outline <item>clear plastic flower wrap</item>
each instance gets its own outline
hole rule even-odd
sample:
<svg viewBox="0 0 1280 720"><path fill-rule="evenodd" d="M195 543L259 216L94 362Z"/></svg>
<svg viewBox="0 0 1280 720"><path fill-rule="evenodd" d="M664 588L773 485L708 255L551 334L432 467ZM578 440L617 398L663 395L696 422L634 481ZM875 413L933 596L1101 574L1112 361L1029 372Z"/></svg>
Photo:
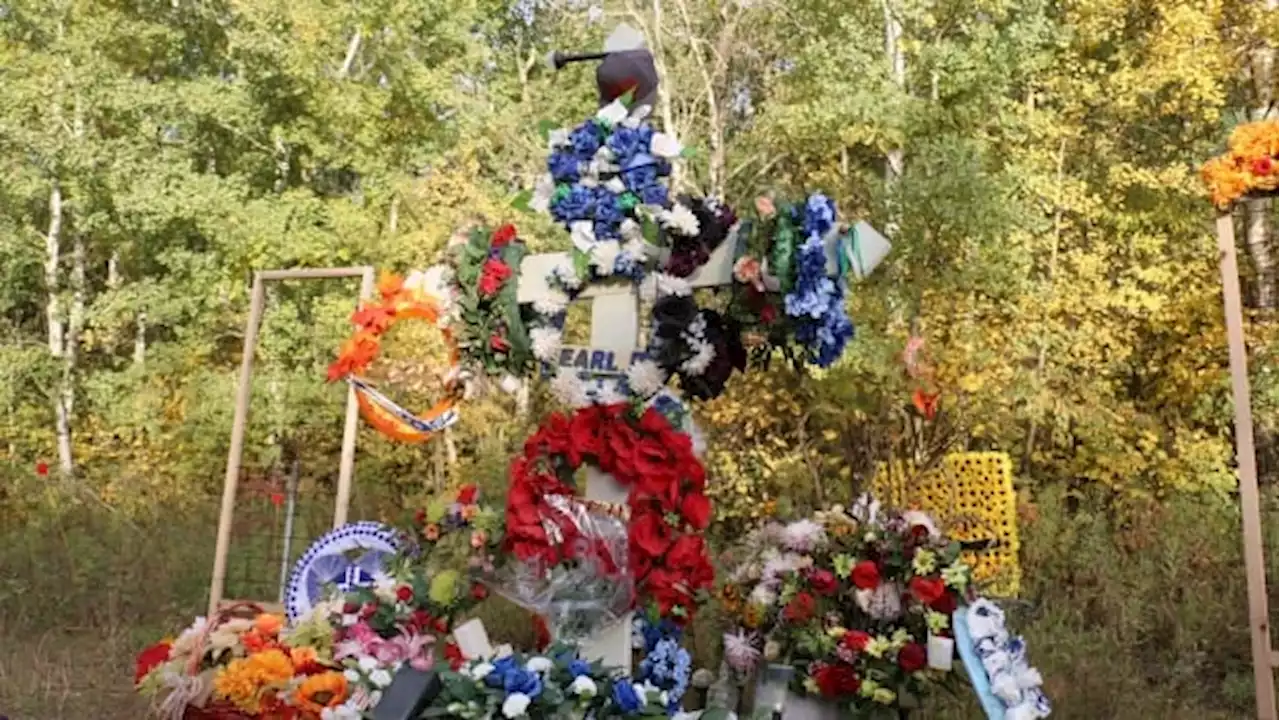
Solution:
<svg viewBox="0 0 1280 720"><path fill-rule="evenodd" d="M622 620L633 604L634 582L627 564L628 531L624 509L562 495L547 495L542 498L542 523L550 543L557 546L558 553L540 555L524 560L514 556L485 576L484 581L495 592L513 602L545 617L554 641L578 644L601 629Z"/></svg>

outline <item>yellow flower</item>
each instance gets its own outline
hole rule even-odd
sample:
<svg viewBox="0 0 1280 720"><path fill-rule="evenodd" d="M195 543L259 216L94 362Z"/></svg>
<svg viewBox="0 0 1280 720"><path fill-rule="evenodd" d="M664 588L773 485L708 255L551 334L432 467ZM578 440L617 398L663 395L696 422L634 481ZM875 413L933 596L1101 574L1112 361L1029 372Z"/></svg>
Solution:
<svg viewBox="0 0 1280 720"><path fill-rule="evenodd" d="M946 629L949 625L949 616L929 609L926 613L926 623L930 631L936 634Z"/></svg>
<svg viewBox="0 0 1280 720"><path fill-rule="evenodd" d="M916 552L912 562L914 572L918 575L924 576L933 572L937 566L935 553L926 549L921 549Z"/></svg>
<svg viewBox="0 0 1280 720"><path fill-rule="evenodd" d="M969 565L958 559L950 565L942 570L941 575L946 585L961 591L967 586L970 573Z"/></svg>
<svg viewBox="0 0 1280 720"><path fill-rule="evenodd" d="M874 658L881 658L885 653L891 649L891 645L888 639L881 636L877 636L869 641L865 649L867 655Z"/></svg>
<svg viewBox="0 0 1280 720"><path fill-rule="evenodd" d="M828 628L827 633L830 637L839 640L848 633L847 629L839 626Z"/></svg>
<svg viewBox="0 0 1280 720"><path fill-rule="evenodd" d="M216 696L227 700L246 712L255 713L259 711L263 689L281 686L288 682L294 675L293 661L281 650L273 649L234 660L219 672L213 681Z"/></svg>
<svg viewBox="0 0 1280 720"><path fill-rule="evenodd" d="M896 699L896 694L892 690L885 688L877 688L872 695L872 699L876 702L887 705L892 704Z"/></svg>

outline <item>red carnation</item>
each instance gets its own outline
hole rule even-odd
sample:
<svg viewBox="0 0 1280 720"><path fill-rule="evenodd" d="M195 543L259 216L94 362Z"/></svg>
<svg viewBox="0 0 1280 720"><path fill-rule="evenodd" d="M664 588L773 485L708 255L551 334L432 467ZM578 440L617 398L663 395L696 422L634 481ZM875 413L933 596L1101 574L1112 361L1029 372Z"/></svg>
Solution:
<svg viewBox="0 0 1280 720"><path fill-rule="evenodd" d="M880 574L878 566L875 562L868 560L857 562L852 571L852 579L853 583L858 589L867 590L872 590L879 586L880 582Z"/></svg>
<svg viewBox="0 0 1280 720"><path fill-rule="evenodd" d="M488 590L486 586L481 583L474 583L471 588L471 597L477 600L483 600L488 597Z"/></svg>
<svg viewBox="0 0 1280 720"><path fill-rule="evenodd" d="M913 577L909 583L909 588L913 596L922 603L930 606L937 601L946 592L944 582L938 578Z"/></svg>
<svg viewBox="0 0 1280 720"><path fill-rule="evenodd" d="M955 593L944 590L941 596L936 600L928 605L935 611L947 615L954 613L958 606L958 602Z"/></svg>
<svg viewBox="0 0 1280 720"><path fill-rule="evenodd" d="M838 588L838 583L835 574L830 571L823 569L814 569L808 575L809 586L819 595L824 596L834 595Z"/></svg>
<svg viewBox="0 0 1280 720"><path fill-rule="evenodd" d="M489 343L492 350L496 352L504 352L510 349L510 344L508 340L499 334L496 333L491 335Z"/></svg>
<svg viewBox="0 0 1280 720"><path fill-rule="evenodd" d="M413 599L414 595L413 589L407 585L400 585L396 591L396 597L400 602L407 603Z"/></svg>
<svg viewBox="0 0 1280 720"><path fill-rule="evenodd" d="M476 485L472 484L463 485L459 490L456 501L464 505L473 504L476 500L478 493L478 489Z"/></svg>
<svg viewBox="0 0 1280 720"><path fill-rule="evenodd" d="M432 617L426 610L420 609L416 609L410 614L409 623L412 626L420 630L426 630L430 628L435 620Z"/></svg>
<svg viewBox="0 0 1280 720"><path fill-rule="evenodd" d="M836 697L855 694L859 691L861 682L853 668L842 664L817 663L812 675L822 694L828 697Z"/></svg>
<svg viewBox="0 0 1280 720"><path fill-rule="evenodd" d="M908 673L916 672L925 666L927 657L925 648L920 644L912 642L907 644L899 650L897 659L899 667L904 671Z"/></svg>
<svg viewBox="0 0 1280 720"><path fill-rule="evenodd" d="M491 247L502 247L508 244L517 237L517 231L514 225L508 223L501 226L491 235Z"/></svg>
<svg viewBox="0 0 1280 720"><path fill-rule="evenodd" d="M699 530L705 529L709 524L711 512L711 502L703 492L694 492L685 495L681 505L681 512L686 521L695 528Z"/></svg>
<svg viewBox="0 0 1280 720"><path fill-rule="evenodd" d="M872 639L872 636L864 631L858 630L850 630L842 637L841 642L844 647L854 652L863 652Z"/></svg>
<svg viewBox="0 0 1280 720"><path fill-rule="evenodd" d="M160 642L148 647L137 655L135 665L135 685L142 681L154 668L168 661L170 657L171 644L167 642Z"/></svg>
<svg viewBox="0 0 1280 720"><path fill-rule="evenodd" d="M787 621L795 623L802 623L806 622L812 618L816 609L816 600L812 595L806 592L800 592L786 605L783 611L783 616Z"/></svg>
<svg viewBox="0 0 1280 720"><path fill-rule="evenodd" d="M452 670L456 672L464 665L466 661L459 647L456 643L451 642L446 644L444 652L445 659L447 660Z"/></svg>
<svg viewBox="0 0 1280 720"><path fill-rule="evenodd" d="M433 627L436 632L442 635L449 632L449 619L444 617L434 618Z"/></svg>
<svg viewBox="0 0 1280 720"><path fill-rule="evenodd" d="M512 275L512 270L508 265L500 260L491 258L484 263L478 285L478 291L482 297L489 298L496 294L501 288L503 283Z"/></svg>

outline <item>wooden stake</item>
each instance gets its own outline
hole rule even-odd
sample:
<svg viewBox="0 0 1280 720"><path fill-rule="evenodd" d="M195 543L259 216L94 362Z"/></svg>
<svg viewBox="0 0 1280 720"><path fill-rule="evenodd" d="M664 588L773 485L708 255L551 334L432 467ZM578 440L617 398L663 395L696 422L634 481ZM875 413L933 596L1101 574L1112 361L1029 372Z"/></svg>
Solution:
<svg viewBox="0 0 1280 720"><path fill-rule="evenodd" d="M1223 297L1235 415L1235 435L1243 529L1244 555L1247 580L1252 657L1254 669L1257 716L1259 720L1277 720L1275 685L1272 670L1273 651L1271 647L1267 596L1249 383L1243 329L1243 318L1237 265L1233 216L1226 212L1217 218L1217 231L1223 289Z"/></svg>
<svg viewBox="0 0 1280 720"><path fill-rule="evenodd" d="M352 485L355 446L358 429L358 403L354 387L348 384L346 411L340 459L339 476L336 492L333 528L337 528L347 523ZM359 269L362 276L360 299L364 301L372 296L375 283L373 267Z"/></svg>
<svg viewBox="0 0 1280 720"><path fill-rule="evenodd" d="M252 368L257 339L265 303L265 292L264 279L261 273L256 273L252 285L250 311L245 333L242 363L237 391L231 439L225 476L215 550L214 567L211 580L208 617L213 618L217 613L224 590L231 531L251 390Z"/></svg>

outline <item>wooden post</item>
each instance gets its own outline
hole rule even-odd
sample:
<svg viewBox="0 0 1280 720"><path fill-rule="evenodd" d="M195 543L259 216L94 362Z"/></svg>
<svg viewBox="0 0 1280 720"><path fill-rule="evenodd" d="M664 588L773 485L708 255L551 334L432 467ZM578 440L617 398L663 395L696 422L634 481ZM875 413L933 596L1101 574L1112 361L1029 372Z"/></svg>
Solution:
<svg viewBox="0 0 1280 720"><path fill-rule="evenodd" d="M352 483L356 437L358 432L358 403L354 386L348 385L346 411L340 459L339 474L336 492L333 528L337 528L347 523ZM371 297L374 289L374 275L372 267L365 267L362 272L362 281L360 295L361 302Z"/></svg>
<svg viewBox="0 0 1280 720"><path fill-rule="evenodd" d="M1275 682L1272 673L1273 657L1269 627L1269 607L1266 588L1256 463L1241 301L1236 254L1233 216L1228 211L1217 218L1217 231L1233 398L1235 413L1235 439L1243 530L1244 556L1247 581L1251 645L1254 670L1257 719L1262 720L1277 720Z"/></svg>
<svg viewBox="0 0 1280 720"><path fill-rule="evenodd" d="M252 286L249 318L246 327L242 363L237 391L231 438L223 490L215 550L214 567L211 580L208 616L211 620L216 615L225 587L226 567L230 541L232 518L234 511L251 390L253 360L265 302L264 278L256 272Z"/></svg>
<svg viewBox="0 0 1280 720"><path fill-rule="evenodd" d="M252 286L249 318L246 327L241 370L237 392L231 439L221 504L207 617L212 618L223 603L231 530L251 394L252 368L257 339L265 306L265 281L303 279L333 279L362 276L361 299L367 298L373 293L374 273L372 266L357 267L268 270L255 273ZM335 502L335 527L345 523L349 504L358 414L358 404L353 390L349 387L348 392L337 496Z"/></svg>

